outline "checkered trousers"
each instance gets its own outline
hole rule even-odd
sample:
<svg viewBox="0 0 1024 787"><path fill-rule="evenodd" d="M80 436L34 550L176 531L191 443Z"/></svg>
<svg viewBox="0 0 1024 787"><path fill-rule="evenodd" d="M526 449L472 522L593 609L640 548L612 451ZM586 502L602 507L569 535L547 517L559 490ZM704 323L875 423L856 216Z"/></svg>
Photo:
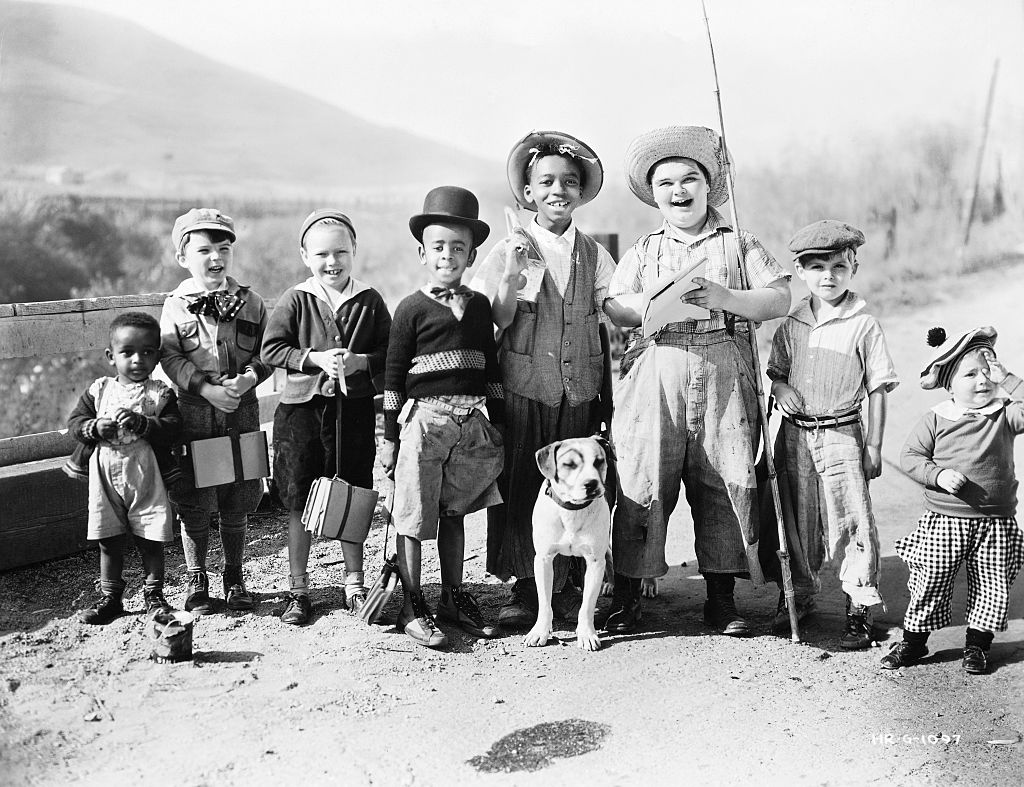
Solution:
<svg viewBox="0 0 1024 787"><path fill-rule="evenodd" d="M962 518L926 511L913 532L896 542L895 551L908 565L910 575L907 583L911 596L904 618L904 627L906 631L927 632L944 627L951 622L951 602L955 577L962 563L966 563L968 579L966 622L970 628L994 632L1004 631L1007 627L1007 612L1010 588L1024 561L1024 537L1014 517Z"/></svg>

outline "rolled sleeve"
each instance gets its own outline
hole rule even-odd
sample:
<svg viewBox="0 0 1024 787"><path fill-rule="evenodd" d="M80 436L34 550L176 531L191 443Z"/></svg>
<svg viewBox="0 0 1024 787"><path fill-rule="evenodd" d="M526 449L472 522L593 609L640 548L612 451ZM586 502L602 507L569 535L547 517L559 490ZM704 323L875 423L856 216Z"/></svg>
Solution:
<svg viewBox="0 0 1024 787"><path fill-rule="evenodd" d="M744 266L748 276L749 289L763 288L778 280L783 279L787 281L791 280L791 274L774 258L754 235L745 231L741 231L742 245L744 252Z"/></svg>
<svg viewBox="0 0 1024 787"><path fill-rule="evenodd" d="M899 381L892 358L888 350L886 340L879 324L873 321L863 339L862 351L865 373L865 380L866 390L870 393L882 387L888 394L898 386Z"/></svg>

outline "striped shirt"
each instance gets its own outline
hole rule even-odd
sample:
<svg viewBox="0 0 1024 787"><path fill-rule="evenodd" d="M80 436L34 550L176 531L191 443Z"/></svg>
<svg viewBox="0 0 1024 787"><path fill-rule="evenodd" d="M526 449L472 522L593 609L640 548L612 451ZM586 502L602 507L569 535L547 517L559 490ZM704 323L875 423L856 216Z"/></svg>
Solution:
<svg viewBox="0 0 1024 787"><path fill-rule="evenodd" d="M610 297L650 290L666 276L706 260L707 280L725 286L730 286L727 255L724 233L733 231L731 225L713 207L708 207L708 213L703 232L698 237L690 237L680 232L666 221L657 231L641 237L623 256L612 278L608 293ZM785 270L751 233L740 231L740 247L749 289L762 288L780 279L788 280L790 276ZM709 320L694 320L696 332L707 332L724 328L725 320L723 311L713 310ZM732 287L738 290L738 284L734 282Z"/></svg>
<svg viewBox="0 0 1024 787"><path fill-rule="evenodd" d="M865 300L853 292L848 292L838 311L819 324L812 313L810 295L800 300L775 333L767 371L770 379L786 382L798 391L804 400L804 415L828 415L858 407L867 394L881 388L890 393L898 384L898 378L879 323L873 316L867 313Z"/></svg>

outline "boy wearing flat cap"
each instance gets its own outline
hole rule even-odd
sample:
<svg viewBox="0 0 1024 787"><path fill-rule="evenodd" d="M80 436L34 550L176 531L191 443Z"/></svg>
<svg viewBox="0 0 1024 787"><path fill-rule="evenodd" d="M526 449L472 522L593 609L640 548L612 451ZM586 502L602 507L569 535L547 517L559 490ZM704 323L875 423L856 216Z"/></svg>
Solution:
<svg viewBox="0 0 1024 787"><path fill-rule="evenodd" d="M410 218L409 227L419 244L419 260L425 268L427 284L399 304L389 342L384 393L384 440L380 462L397 483L393 509L400 574L405 597L396 623L414 642L433 649L445 645L448 637L438 628L420 587L422 541L436 539L441 573L441 594L437 614L475 637L493 638L498 630L484 619L471 592L463 585L464 515L502 502L495 483L503 465L503 437L494 424L504 424L504 399L496 352L490 305L486 297L462 284L462 277L475 260L477 249L490 232L487 224L479 219L478 199L466 189L444 185L427 193L422 212Z"/></svg>
<svg viewBox="0 0 1024 787"><path fill-rule="evenodd" d="M516 437L506 445L505 470L499 483L506 503L488 511L488 571L504 579L516 577L509 601L500 609L499 623L511 627L534 625L539 605L534 574L532 512L543 481L535 459L536 450L555 441L595 434L611 420L611 367L603 304L616 265L608 251L575 225L574 210L596 198L603 184L603 166L594 151L579 139L559 131L532 131L514 145L507 159L507 177L516 204L537 215L526 227L501 240L488 255L471 285L491 299L495 324L502 332L500 351L509 433ZM578 611L581 596L569 583L570 558L559 556L555 558L552 603L557 618L573 617ZM542 260L540 291L531 296L520 273L529 258Z"/></svg>
<svg viewBox="0 0 1024 787"><path fill-rule="evenodd" d="M351 218L336 209L314 210L302 223L299 234L299 256L312 275L285 292L277 302L263 342L262 357L267 365L287 370L287 381L274 416L274 479L282 502L289 509L288 546L290 593L281 620L290 625L306 625L312 614L307 567L312 537L302 524L302 513L313 481L320 476L333 476L340 466L340 478L353 485L371 489L373 464L376 453L374 396L381 387L392 316L379 292L352 275L356 252L356 232ZM345 565L345 599L348 610L358 613L365 599L362 544L341 541ZM340 405L344 447L340 461L335 458L336 407Z"/></svg>
<svg viewBox="0 0 1024 787"><path fill-rule="evenodd" d="M226 436L233 428L243 433L260 430L259 407L255 387L272 373L259 357L260 345L267 322L267 312L260 294L229 276L236 237L232 219L214 208L195 208L176 219L171 238L177 262L191 274L166 298L160 320L162 338L161 365L175 389L183 422L182 442ZM167 491L181 521L183 550L189 575L184 609L197 614L208 614L213 608L206 565L211 521L217 514L224 560L223 587L226 607L233 611L251 611L255 601L245 584L242 572L248 514L255 510L263 494L262 480L256 479L197 489L186 462L185 477Z"/></svg>
<svg viewBox="0 0 1024 787"><path fill-rule="evenodd" d="M904 619L904 636L881 661L882 668L894 669L915 664L928 653L926 643L930 632L950 624L954 579L962 562L966 564L969 581L966 614L967 630L962 665L967 674L984 674L988 669L988 652L996 631L1006 631L1010 587L1024 563L1024 538L1015 518L1017 481L1015 476L1013 441L1024 429L1024 381L1007 372L995 356L996 331L990 325L969 331L948 344L943 328L930 329L927 342L938 349L920 376L923 389L945 388L951 396L933 407L919 421L907 439L901 457L902 469L924 487L925 511L914 531L894 544L897 554L908 564L910 598ZM1000 387L1013 399L1003 398Z"/></svg>
<svg viewBox="0 0 1024 787"><path fill-rule="evenodd" d="M795 517L787 537L799 620L814 612L814 596L820 589L819 572L824 562L841 557L839 575L846 598L846 625L839 644L846 649L868 648L872 640L871 606L882 603L878 588L880 556L877 532L867 483L881 473L881 447L886 415L886 396L899 382L879 322L866 311L866 301L849 289L858 267L856 249L866 241L860 230L839 220L822 220L803 228L789 241L797 276L805 282L811 293L800 301L775 333L767 373L772 380L772 394L784 416L774 449L780 484L786 484ZM790 620L781 589L774 629L788 630ZM867 423L864 427L860 407L868 399Z"/></svg>

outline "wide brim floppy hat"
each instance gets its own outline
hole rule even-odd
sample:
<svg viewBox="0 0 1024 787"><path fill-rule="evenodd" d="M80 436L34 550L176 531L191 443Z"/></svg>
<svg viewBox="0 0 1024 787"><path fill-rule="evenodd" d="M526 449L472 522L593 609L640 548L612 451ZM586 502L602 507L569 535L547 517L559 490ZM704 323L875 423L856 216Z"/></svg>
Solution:
<svg viewBox="0 0 1024 787"><path fill-rule="evenodd" d="M688 158L701 164L707 172L709 183L708 204L717 207L725 203L728 197L723 151L719 135L710 128L697 126L670 126L653 130L637 137L628 146L625 158L625 171L629 187L640 200L653 207L657 207L650 181L651 171L658 162L668 158Z"/></svg>
<svg viewBox="0 0 1024 787"><path fill-rule="evenodd" d="M923 389L946 388L958 360L968 351L979 348L986 348L994 351L994 347L997 337L997 330L991 326L981 326L965 333L951 343L946 344L946 334L943 328L933 328L928 331L928 345L938 348L920 375L920 384Z"/></svg>
<svg viewBox="0 0 1024 787"><path fill-rule="evenodd" d="M580 166L583 178L580 206L596 198L603 184L604 170L599 158L592 148L573 136L557 131L531 131L514 145L507 158L507 173L509 185L518 204L528 210L537 211L535 203L525 201L524 190L527 183L527 169L535 157L541 154L548 155L564 155L569 157Z"/></svg>
<svg viewBox="0 0 1024 787"><path fill-rule="evenodd" d="M312 212L307 216L303 222L299 235L299 246L303 246L305 236L314 225L321 221L328 220L332 220L346 226L351 234L352 242L356 242L356 232L353 224L350 218L345 214L339 211L331 209L319 209Z"/></svg>
<svg viewBox="0 0 1024 787"><path fill-rule="evenodd" d="M409 227L414 237L421 243L424 229L431 224L455 224L467 226L472 230L474 248L480 246L488 237L490 230L489 225L479 219L479 204L475 195L467 189L455 186L442 186L431 190L425 197L422 213L412 216L409 221Z"/></svg>

